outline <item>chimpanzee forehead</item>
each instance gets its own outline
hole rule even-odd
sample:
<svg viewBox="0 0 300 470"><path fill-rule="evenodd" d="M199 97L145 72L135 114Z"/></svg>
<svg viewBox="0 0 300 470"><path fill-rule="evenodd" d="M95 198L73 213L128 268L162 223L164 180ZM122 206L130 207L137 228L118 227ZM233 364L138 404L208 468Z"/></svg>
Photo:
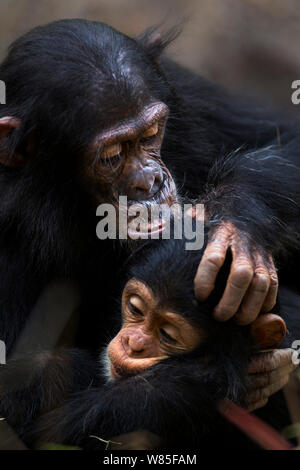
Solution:
<svg viewBox="0 0 300 470"><path fill-rule="evenodd" d="M96 99L98 106L98 113L100 121L105 117L105 123L109 125L115 122L121 122L130 119L135 119L143 110L156 101L160 101L160 97L157 94L160 87L156 85L159 80L158 69L153 64L144 49L140 46L138 42L117 31L105 25L103 29L99 28L98 35L98 43L93 45L93 51L96 58L95 66L94 87L98 93Z"/></svg>
<svg viewBox="0 0 300 470"><path fill-rule="evenodd" d="M123 120L133 119L152 103L160 100L148 82L140 67L129 59L124 57L122 51L120 51L120 56L115 57L115 61L111 59L107 68L101 73L98 72L98 77L92 78L94 87L92 91L94 102L97 106L97 113L100 119L103 119L107 124L113 122L119 122Z"/></svg>
<svg viewBox="0 0 300 470"><path fill-rule="evenodd" d="M98 69L95 75L90 75L90 89L82 92L88 95L88 102L93 104L90 109L94 114L94 121L98 127L104 130L108 129L117 124L127 123L131 121L137 123L138 121L145 120L147 112L153 104L162 101L157 94L157 88L144 75L141 65L134 62L134 59L121 49L115 56L110 58L104 69L98 63ZM142 128L144 123L140 122Z"/></svg>

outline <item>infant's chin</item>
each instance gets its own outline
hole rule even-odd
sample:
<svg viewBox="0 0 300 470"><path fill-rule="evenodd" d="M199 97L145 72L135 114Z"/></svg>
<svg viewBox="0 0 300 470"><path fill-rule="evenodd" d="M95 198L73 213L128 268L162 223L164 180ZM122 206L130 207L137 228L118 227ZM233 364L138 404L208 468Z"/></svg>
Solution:
<svg viewBox="0 0 300 470"><path fill-rule="evenodd" d="M101 354L100 357L100 361L101 371L103 375L104 375L107 382L111 382L117 380L124 379L130 376L126 373L114 366L112 362L109 357L108 350L108 348L109 344Z"/></svg>
<svg viewBox="0 0 300 470"><path fill-rule="evenodd" d="M114 364L111 360L110 362L110 374L114 381L115 380L123 380L133 376L138 375L139 371L134 371L130 369L120 366L122 365Z"/></svg>
<svg viewBox="0 0 300 470"><path fill-rule="evenodd" d="M111 362L108 355L108 345L100 355L100 363L101 371L107 381L111 381L115 380L114 376L112 375L111 368Z"/></svg>

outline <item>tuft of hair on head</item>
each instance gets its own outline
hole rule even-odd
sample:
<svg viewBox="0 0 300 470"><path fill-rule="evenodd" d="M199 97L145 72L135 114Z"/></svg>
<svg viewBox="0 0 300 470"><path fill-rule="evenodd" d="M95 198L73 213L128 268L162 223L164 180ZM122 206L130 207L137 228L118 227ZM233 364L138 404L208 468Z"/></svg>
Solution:
<svg viewBox="0 0 300 470"><path fill-rule="evenodd" d="M180 35L183 29L184 23L186 22L185 18L176 24L168 28L163 27L164 22L158 24L148 28L140 35L136 38L139 43L144 47L149 55L154 59L158 59L166 48Z"/></svg>

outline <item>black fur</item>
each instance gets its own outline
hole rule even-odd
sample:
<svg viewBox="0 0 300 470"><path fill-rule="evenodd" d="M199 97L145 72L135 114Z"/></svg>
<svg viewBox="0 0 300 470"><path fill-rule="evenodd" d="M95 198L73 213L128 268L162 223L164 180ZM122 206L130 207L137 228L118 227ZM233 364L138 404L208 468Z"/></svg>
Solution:
<svg viewBox="0 0 300 470"><path fill-rule="evenodd" d="M120 121L129 109L135 109L137 97L147 100L150 96L167 103L170 113L161 156L174 176L181 196L203 199L215 227L223 220L231 220L246 234L251 246L258 244L266 252L272 252L278 264L293 263L296 270L299 260L299 207L300 197L299 174L299 146L297 126L275 114L256 109L214 85L210 84L169 60L157 58L170 39L149 34L138 40L131 39L101 23L78 20L64 20L35 29L14 43L0 68L0 75L7 88L7 105L0 107L0 116L14 116L22 119L22 126L1 143L1 150L12 154L16 149L26 153L25 140L32 132L37 140L34 155L24 167L16 169L0 166L0 339L6 342L10 354L42 289L51 279L59 277L78 279L82 288L84 304L78 344L93 349L99 345L101 331L109 322L109 312L106 308L106 295L114 281L113 273L120 260L111 243L96 242L95 234L95 208L78 182L77 171L81 156L102 126ZM28 407L24 423L36 420L36 406ZM38 399L38 393L31 391L29 399L31 404ZM283 280L291 285L291 279L283 272ZM6 417L15 424L13 413ZM280 146L277 141L278 129L280 134ZM104 289L99 297L99 285ZM186 393L193 393L193 386Z"/></svg>
<svg viewBox="0 0 300 470"><path fill-rule="evenodd" d="M162 307L169 308L186 317L191 323L207 332L207 339L192 352L171 357L134 377L118 380L95 387L104 380L99 372L94 379L94 386L76 394L63 406L44 416L35 430L26 429L27 435L33 437L39 436L39 440L61 442L80 446L87 449L102 449L105 445L90 435L106 440L122 434L142 429L150 431L161 437L161 447L179 448L193 446L215 446L215 433L227 435L225 447L249 446L248 441L235 434L232 428L221 419L217 407L220 400L228 399L243 405L247 384L247 367L250 356L256 346L248 327L237 326L234 320L223 323L213 320L211 314L223 291L227 277L227 265L220 273L217 279L215 291L206 302L198 303L194 296L192 286L195 273L202 256L203 250L186 252L184 240L166 240L149 242L132 254L126 265L126 279L134 278L143 281L151 288ZM277 426L288 420L282 397L275 397L276 407L269 405L268 412L263 416ZM288 310L285 318L290 331L290 335L299 333L299 321L293 324L294 312Z"/></svg>
<svg viewBox="0 0 300 470"><path fill-rule="evenodd" d="M194 277L203 251L186 253L184 240L166 240L149 243L130 257L130 261L127 265L127 277L141 280L151 288L163 306L183 315L193 324L207 332L207 339L193 352L173 357L165 360L137 376L110 382L100 388L94 387L79 393L64 406L44 417L37 433L42 440L74 444L87 448L101 448L99 441L88 437L94 435L106 440L118 435L136 430L145 429L159 435L162 440L161 445L175 447L200 444L202 438L215 428L221 421L217 411L217 403L219 399L228 399L242 404L247 380L247 366L252 347L249 329L238 327L234 321L219 323L212 319L211 312L223 289L227 273L223 270L218 277L215 294L203 304L197 304L192 288Z"/></svg>

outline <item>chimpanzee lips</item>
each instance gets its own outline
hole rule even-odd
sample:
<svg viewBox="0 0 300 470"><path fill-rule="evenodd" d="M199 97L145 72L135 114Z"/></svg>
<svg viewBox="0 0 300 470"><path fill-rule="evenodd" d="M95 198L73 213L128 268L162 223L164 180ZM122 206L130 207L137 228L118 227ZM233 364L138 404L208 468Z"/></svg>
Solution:
<svg viewBox="0 0 300 470"><path fill-rule="evenodd" d="M167 222L164 218L160 217L160 218L154 221L144 221L143 223L139 223L138 228L138 230L129 226L128 229L128 234L131 239L146 238L149 236L162 233L167 223ZM131 222L133 219L132 217Z"/></svg>
<svg viewBox="0 0 300 470"><path fill-rule="evenodd" d="M141 221L139 217L139 224L132 223L137 216L130 216L127 218L128 228L128 234L131 239L146 238L153 235L158 235L162 233L168 224L171 214L171 205L177 203L177 194L173 180L171 180L172 184L170 189L169 183L169 179L165 179L164 183L160 191L152 199L141 202L137 205L134 201L130 201L131 204L138 208L140 206L141 210L143 209L148 213ZM170 209L170 211L162 210L161 211L160 206L164 206ZM155 214L153 217L153 208L157 209Z"/></svg>
<svg viewBox="0 0 300 470"><path fill-rule="evenodd" d="M110 369L112 376L116 379L124 379L135 375L137 375L132 372L130 372L123 367L118 365L114 365L111 361L110 363Z"/></svg>

